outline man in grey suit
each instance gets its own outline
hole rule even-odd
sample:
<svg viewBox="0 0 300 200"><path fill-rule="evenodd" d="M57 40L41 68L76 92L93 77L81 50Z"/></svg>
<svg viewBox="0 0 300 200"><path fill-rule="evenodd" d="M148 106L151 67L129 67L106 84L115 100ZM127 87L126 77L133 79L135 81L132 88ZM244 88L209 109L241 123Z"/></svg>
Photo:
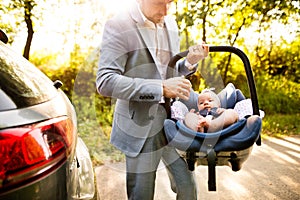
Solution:
<svg viewBox="0 0 300 200"><path fill-rule="evenodd" d="M179 52L179 39L177 25L174 19L166 15L172 0L137 0L136 4L129 10L114 17L106 22L102 42L99 66L96 79L97 89L100 94L117 99L115 108L111 139L111 143L119 149L126 155L127 189L128 199L153 199L154 194L156 171L161 160L166 167L171 181L172 190L177 193L177 199L197 199L196 189L192 173L188 170L185 162L178 154L174 148L168 146L163 130L163 122L167 118L167 114L165 102L170 98L178 98L188 101L196 100L190 97L191 83L181 76L189 72L199 60L207 56L208 50L202 44L189 48L187 59L173 68L168 67L169 59Z"/></svg>

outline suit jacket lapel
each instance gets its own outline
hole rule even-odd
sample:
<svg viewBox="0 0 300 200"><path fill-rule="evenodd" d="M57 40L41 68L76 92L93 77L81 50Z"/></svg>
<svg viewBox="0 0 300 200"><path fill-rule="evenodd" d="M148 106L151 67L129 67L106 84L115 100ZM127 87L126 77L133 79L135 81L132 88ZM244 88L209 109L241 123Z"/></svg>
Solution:
<svg viewBox="0 0 300 200"><path fill-rule="evenodd" d="M178 53L179 53L179 48L180 46L178 33L178 29L176 21L174 20L172 16L166 16L165 19L165 24L167 29L168 35L169 43L171 54L171 56L173 56Z"/></svg>
<svg viewBox="0 0 300 200"><path fill-rule="evenodd" d="M150 33L151 34L147 29L147 28L144 27L144 22L140 23L137 23L137 27L140 34L148 49L153 59L155 62L155 59L154 59L156 55L154 55L154 51L150 51L149 49L152 48L156 48L152 41L151 42L151 37Z"/></svg>
<svg viewBox="0 0 300 200"><path fill-rule="evenodd" d="M137 29L140 35L146 46L147 47L154 48L154 45L156 45L152 43L148 32L147 31L144 26L144 21L142 17L138 8L138 4L136 2L136 5L131 8L130 13L131 16L133 20L136 24ZM153 62L155 61L154 57L156 56L154 55L153 55L152 51L151 51L148 49L152 57Z"/></svg>
<svg viewBox="0 0 300 200"><path fill-rule="evenodd" d="M178 48L180 44L179 45L178 28L176 23L174 20L167 16L166 18L165 16L165 25L167 29L167 31L169 43L171 54L171 56L173 56L179 52L179 48ZM137 22L137 26L140 33L147 47L151 48L155 48L155 44L152 43L150 37L149 32L144 26L144 22L142 19L142 22ZM154 59L155 55L153 55L153 51L150 51L151 54Z"/></svg>

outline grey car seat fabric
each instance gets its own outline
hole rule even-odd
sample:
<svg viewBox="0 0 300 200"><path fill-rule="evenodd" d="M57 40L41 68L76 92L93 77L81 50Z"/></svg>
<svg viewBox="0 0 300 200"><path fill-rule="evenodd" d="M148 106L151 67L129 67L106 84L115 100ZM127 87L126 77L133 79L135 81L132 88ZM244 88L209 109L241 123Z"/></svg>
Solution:
<svg viewBox="0 0 300 200"><path fill-rule="evenodd" d="M222 109L223 108L234 108L235 104L240 101L245 99L245 97L242 92L238 89L236 89L234 85L232 83L228 83L228 85L219 93L218 94L219 99L220 99Z"/></svg>

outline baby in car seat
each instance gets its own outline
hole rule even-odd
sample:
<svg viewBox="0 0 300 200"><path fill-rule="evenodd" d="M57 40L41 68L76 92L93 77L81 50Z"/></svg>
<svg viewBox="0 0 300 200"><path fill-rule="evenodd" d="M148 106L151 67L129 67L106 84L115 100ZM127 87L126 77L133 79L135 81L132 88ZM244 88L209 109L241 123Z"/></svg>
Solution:
<svg viewBox="0 0 300 200"><path fill-rule="evenodd" d="M239 117L238 113L233 109L227 109L221 108L221 104L219 99L216 93L215 93L210 89L205 89L199 94L198 98L197 105L199 112L196 112L196 109L191 109L189 112L188 109L181 101L176 101L172 104L171 109L171 118L182 121L187 127L195 131L200 132L215 132L227 127L232 124L238 121Z"/></svg>

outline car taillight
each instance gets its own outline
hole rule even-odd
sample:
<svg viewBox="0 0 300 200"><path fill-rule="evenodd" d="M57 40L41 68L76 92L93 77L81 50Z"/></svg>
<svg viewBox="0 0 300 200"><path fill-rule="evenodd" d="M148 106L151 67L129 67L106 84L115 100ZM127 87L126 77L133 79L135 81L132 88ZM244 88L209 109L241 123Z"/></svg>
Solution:
<svg viewBox="0 0 300 200"><path fill-rule="evenodd" d="M35 124L24 126L22 127L0 130L0 188L30 179L44 172L58 163L65 160L74 147L75 137L74 130L74 126L71 120L66 117L59 117Z"/></svg>

